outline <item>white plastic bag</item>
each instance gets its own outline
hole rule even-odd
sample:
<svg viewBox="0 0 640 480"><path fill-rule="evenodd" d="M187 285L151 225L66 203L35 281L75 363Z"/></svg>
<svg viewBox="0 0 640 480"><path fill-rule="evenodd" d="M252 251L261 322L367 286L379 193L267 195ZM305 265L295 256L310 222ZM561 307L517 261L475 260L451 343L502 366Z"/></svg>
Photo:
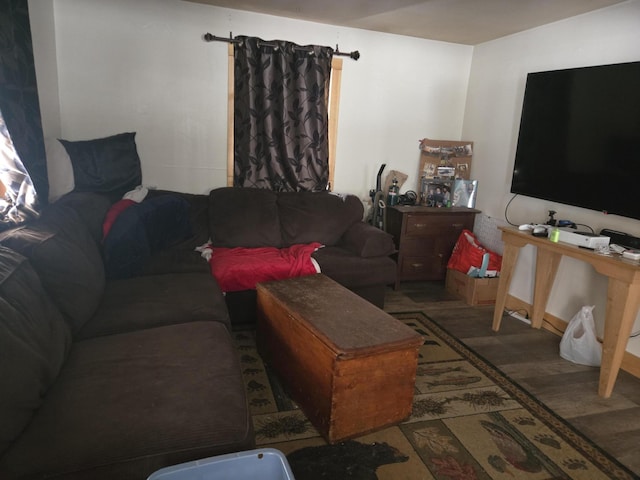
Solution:
<svg viewBox="0 0 640 480"><path fill-rule="evenodd" d="M601 362L602 348L596 337L595 324L592 312L594 306L583 306L579 312L575 315L569 323L564 333L560 343L560 356L565 359L579 364L591 366L600 366Z"/></svg>

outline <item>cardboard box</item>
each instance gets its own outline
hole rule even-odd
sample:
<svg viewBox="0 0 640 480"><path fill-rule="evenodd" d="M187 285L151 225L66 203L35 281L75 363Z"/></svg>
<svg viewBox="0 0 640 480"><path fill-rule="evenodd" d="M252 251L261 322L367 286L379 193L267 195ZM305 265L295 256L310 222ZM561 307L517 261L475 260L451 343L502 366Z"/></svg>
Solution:
<svg viewBox="0 0 640 480"><path fill-rule="evenodd" d="M471 277L459 271L451 269L447 269L446 279L445 284L447 291L461 298L468 304L473 306L484 305L491 305L495 303L499 281L499 277L491 278L477 278Z"/></svg>

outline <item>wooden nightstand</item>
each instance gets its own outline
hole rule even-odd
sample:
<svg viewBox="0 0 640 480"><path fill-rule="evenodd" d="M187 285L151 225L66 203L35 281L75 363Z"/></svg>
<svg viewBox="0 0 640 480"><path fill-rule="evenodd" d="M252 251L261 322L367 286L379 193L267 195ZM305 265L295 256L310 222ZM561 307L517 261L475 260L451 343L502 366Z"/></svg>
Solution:
<svg viewBox="0 0 640 480"><path fill-rule="evenodd" d="M393 235L397 251L397 272L395 288L399 287L401 281L442 280L446 277L446 267L453 248L460 234L463 229L473 230L475 216L480 210L460 207L440 208L417 206L395 206L387 208L386 227L387 232Z"/></svg>

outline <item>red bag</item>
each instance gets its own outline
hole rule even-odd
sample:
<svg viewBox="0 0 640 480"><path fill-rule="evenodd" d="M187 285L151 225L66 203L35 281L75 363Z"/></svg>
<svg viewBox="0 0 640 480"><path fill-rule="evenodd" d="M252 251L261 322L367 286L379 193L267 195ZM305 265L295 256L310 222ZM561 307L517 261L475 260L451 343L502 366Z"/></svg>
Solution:
<svg viewBox="0 0 640 480"><path fill-rule="evenodd" d="M471 267L481 268L484 253L489 253L489 264L486 270L493 270L500 272L502 257L496 253L489 250L482 246L475 235L470 231L465 229L461 233L455 245L451 256L448 263L447 267L467 274Z"/></svg>

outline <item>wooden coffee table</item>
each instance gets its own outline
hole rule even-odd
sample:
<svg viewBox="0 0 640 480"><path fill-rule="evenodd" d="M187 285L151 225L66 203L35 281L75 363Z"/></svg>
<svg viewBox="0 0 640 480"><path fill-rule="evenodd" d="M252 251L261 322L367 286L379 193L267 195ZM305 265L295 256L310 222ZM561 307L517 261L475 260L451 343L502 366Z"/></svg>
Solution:
<svg viewBox="0 0 640 480"><path fill-rule="evenodd" d="M411 415L419 346L423 345L423 338L412 329L324 275L316 275L257 284L258 321L257 326L257 343L259 352L267 364L275 370L293 399L328 442L333 443L401 422Z"/></svg>

